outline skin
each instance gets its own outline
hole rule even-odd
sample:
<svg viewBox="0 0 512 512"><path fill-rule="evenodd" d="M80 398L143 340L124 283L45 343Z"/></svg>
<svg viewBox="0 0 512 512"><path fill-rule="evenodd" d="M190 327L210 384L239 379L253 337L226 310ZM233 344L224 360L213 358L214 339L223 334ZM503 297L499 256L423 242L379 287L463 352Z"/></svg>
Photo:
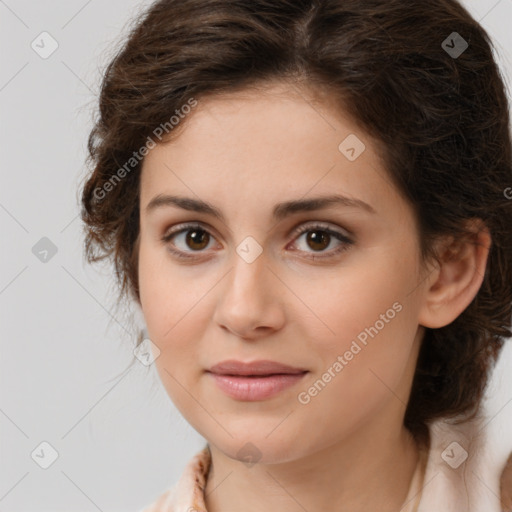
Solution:
<svg viewBox="0 0 512 512"><path fill-rule="evenodd" d="M512 512L512 454L511 454L502 473L500 482L501 498L501 502L502 508L504 512Z"/></svg>
<svg viewBox="0 0 512 512"><path fill-rule="evenodd" d="M402 424L424 327L442 327L457 317L471 302L482 282L491 237L483 226L474 223L476 245L456 243L449 238L439 240L441 263L421 264L416 221L412 209L391 182L378 155L375 142L326 98L284 83L270 83L263 87L202 99L170 142L158 145L145 157L141 176L139 262L140 302L150 338L161 352L155 363L165 389L186 420L211 444L212 464L205 491L208 512L280 510L284 511L363 510L398 511L403 504L418 460L418 447ZM226 358L247 361L270 359L310 371L298 384L267 400L252 402L231 399L217 387L205 370ZM306 405L298 400L298 394L308 390L367 327L372 326L398 301L402 308ZM359 207L335 205L315 211L297 212L279 221L272 219L272 207L283 201L330 195L335 193L364 201L376 211L371 213ZM147 204L160 193L201 199L220 209L226 220L169 205L147 211ZM330 236L321 249L295 230L308 224L315 233L315 222L322 222L354 241L347 245ZM198 222L207 233L204 244L186 245L187 230L164 243L161 237L182 222ZM337 147L350 134L355 134L367 148L352 162ZM264 251L250 264L239 255L235 248L250 235ZM244 463L242 447L251 442L261 458L253 465ZM171 254L169 246L193 256L185 261ZM343 244L346 249L335 256L334 251Z"/></svg>

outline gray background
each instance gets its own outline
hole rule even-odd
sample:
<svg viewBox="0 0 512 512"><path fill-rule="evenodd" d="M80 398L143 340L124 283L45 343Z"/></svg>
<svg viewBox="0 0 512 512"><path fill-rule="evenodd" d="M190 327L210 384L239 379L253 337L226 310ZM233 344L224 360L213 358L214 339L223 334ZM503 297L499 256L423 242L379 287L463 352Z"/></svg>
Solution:
<svg viewBox="0 0 512 512"><path fill-rule="evenodd" d="M161 386L153 366L138 365L126 374L122 374L133 353L129 313L114 310L115 289L107 266L92 268L83 263L81 227L77 194L85 173L86 141L103 68L128 27L129 20L151 2L136 0L88 0L46 1L0 0L0 33L2 53L0 70L1 152L0 224L1 228L0 277L1 344L0 363L0 511L136 511L151 502L179 478L187 460L202 447L204 440L180 417ZM495 442L504 450L512 450L512 345L508 344L493 377L486 406L493 418L488 427ZM463 2L490 33L498 48L498 58L510 88L512 72L512 0L473 0ZM45 30L59 43L56 51L44 60L30 45ZM34 253L45 236L58 250L43 263ZM39 444L46 441L58 452L58 458L47 470L40 467L52 452ZM51 47L49 38L39 52Z"/></svg>

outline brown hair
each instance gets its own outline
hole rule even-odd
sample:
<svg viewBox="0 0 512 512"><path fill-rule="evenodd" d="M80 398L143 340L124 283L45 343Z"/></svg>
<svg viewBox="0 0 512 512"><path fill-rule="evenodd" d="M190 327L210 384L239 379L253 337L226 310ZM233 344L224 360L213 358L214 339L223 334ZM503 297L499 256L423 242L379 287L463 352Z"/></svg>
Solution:
<svg viewBox="0 0 512 512"><path fill-rule="evenodd" d="M426 329L404 423L418 437L424 436L431 419L477 413L490 370L510 329L512 305L512 183L511 143L508 100L501 75L492 53L493 45L487 33L456 0L207 0L160 0L153 4L131 29L126 41L106 69L99 100L99 114L89 138L89 159L94 168L82 191L82 218L86 226L85 252L89 262L112 258L121 294L138 299L137 256L138 252L140 160L125 165L156 131L192 99L276 80L305 84L313 91L325 90L364 131L377 140L389 176L414 209L417 218L423 259L435 257L432 242L443 233L464 237L464 220L482 218L493 237L483 284L471 304L451 324L439 329Z"/></svg>

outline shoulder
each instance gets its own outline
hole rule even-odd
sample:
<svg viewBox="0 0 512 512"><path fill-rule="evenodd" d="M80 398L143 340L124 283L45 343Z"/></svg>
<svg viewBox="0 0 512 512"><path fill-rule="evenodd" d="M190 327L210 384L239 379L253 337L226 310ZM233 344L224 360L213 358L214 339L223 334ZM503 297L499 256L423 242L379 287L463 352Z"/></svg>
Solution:
<svg viewBox="0 0 512 512"><path fill-rule="evenodd" d="M188 510L193 510L197 512L206 512L204 501L204 490L211 461L211 455L208 444L195 454L187 464L179 480L172 487L167 490L154 502L138 512L172 512Z"/></svg>
<svg viewBox="0 0 512 512"><path fill-rule="evenodd" d="M497 512L508 511L506 499L510 500L511 480L505 481L502 476L510 478L512 467L505 471L506 460L510 451L496 450L496 443L490 442L485 417L478 417L470 420L460 421L439 420L430 425L430 447L423 486L423 493L419 510L423 512L436 512L440 510L447 512Z"/></svg>
<svg viewBox="0 0 512 512"><path fill-rule="evenodd" d="M501 475L500 482L500 492L501 496L502 508L504 512L512 512L512 453L511 453L506 464L504 469Z"/></svg>

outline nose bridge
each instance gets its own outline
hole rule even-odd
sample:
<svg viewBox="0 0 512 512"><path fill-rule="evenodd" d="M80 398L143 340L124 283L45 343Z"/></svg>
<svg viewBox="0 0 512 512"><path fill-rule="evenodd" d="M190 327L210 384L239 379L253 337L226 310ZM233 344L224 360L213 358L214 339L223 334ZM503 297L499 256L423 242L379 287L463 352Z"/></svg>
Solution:
<svg viewBox="0 0 512 512"><path fill-rule="evenodd" d="M255 303L265 299L262 295L265 292L262 285L268 280L265 274L269 272L267 267L268 263L267 255L263 253L263 249L257 242L246 239L237 246L232 261L232 269L229 275L226 296L230 295L234 300L248 300Z"/></svg>
<svg viewBox="0 0 512 512"><path fill-rule="evenodd" d="M274 278L268 266L268 259L262 249L258 249L252 240L244 240L233 253L232 265L222 289L221 296L216 306L215 319L218 324L241 336L250 336L250 332L259 327L268 327L277 328L282 318L282 313L276 299L274 287L271 283Z"/></svg>

